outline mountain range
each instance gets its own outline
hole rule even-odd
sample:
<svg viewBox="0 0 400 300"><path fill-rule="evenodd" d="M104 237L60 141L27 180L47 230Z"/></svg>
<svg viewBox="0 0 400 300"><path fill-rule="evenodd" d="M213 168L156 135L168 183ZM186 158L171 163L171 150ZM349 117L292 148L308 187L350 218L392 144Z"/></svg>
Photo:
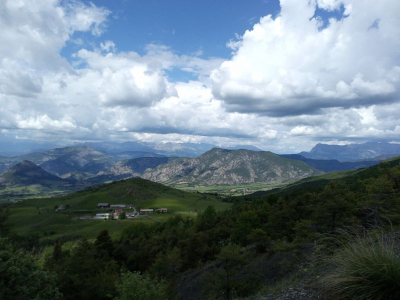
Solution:
<svg viewBox="0 0 400 300"><path fill-rule="evenodd" d="M61 190L76 190L106 182L119 180L132 177L141 177L154 181L173 185L202 186L225 185L236 185L258 183L279 183L290 182L327 172L346 170L371 166L400 153L400 145L387 143L371 143L341 146L318 144L309 152L303 152L299 154L285 154L279 155L253 147L256 151L243 149L235 150L213 148L195 158L185 157L168 157L160 153L148 152L156 149L142 146L141 151L133 151L136 142L94 144L103 150L91 148L87 145L56 148L40 152L31 153L15 157L0 157L0 172L4 172L1 177L0 184L2 188L11 188L18 189L25 184L49 189L49 179L52 183L58 182L57 188ZM180 149L188 149L192 144L183 144L179 146L167 143L163 145L175 154ZM33 169L26 174L37 174L33 177L18 175L29 166ZM204 150L211 145L197 145L196 151ZM366 160L359 160L366 157L372 157ZM40 192L41 188L34 188Z"/></svg>
<svg viewBox="0 0 400 300"><path fill-rule="evenodd" d="M341 171L368 167L380 163L381 159L351 162L339 162L338 160L328 159L310 159L298 154L284 154L279 156L282 157L297 160L304 162L310 166L314 168L324 172L328 172ZM385 158L379 157L383 160Z"/></svg>
<svg viewBox="0 0 400 300"><path fill-rule="evenodd" d="M86 143L82 144L82 146L88 146L99 151L107 153L119 153L129 151L154 153L159 155L171 157L187 157L194 158L218 146L205 143L175 143L171 142L165 143L155 143L132 141L119 143L109 142L96 143L98 142ZM238 145L230 147L225 147L228 149L244 149L256 151L263 151L260 149L251 145Z"/></svg>
<svg viewBox="0 0 400 300"><path fill-rule="evenodd" d="M215 148L207 152L197 158L176 160L159 166L144 173L143 178L148 179L152 181L170 184L180 184L209 186L214 185L228 185L258 183L278 183L295 181L303 178L321 174L322 172L311 167L305 163L298 161L281 157L271 152L264 151L236 150L230 150Z"/></svg>
<svg viewBox="0 0 400 300"><path fill-rule="evenodd" d="M56 148L41 152L36 152L14 157L0 157L0 172L3 172L13 166L25 160L28 160L40 166L47 171L53 174L64 177L69 177L72 172L86 173L89 176L95 176L97 173L106 171L119 161L144 157L166 157L162 155L149 152L135 151L127 151L119 153L108 153L99 151L87 146L70 146L72 147Z"/></svg>
<svg viewBox="0 0 400 300"><path fill-rule="evenodd" d="M300 152L299 154L306 158L312 159L333 160L337 160L343 162L363 160L370 160L382 156L380 160L388 159L388 158L400 155L400 144L389 143L385 142L369 142L362 144L334 145L322 144L318 144L309 152Z"/></svg>
<svg viewBox="0 0 400 300"><path fill-rule="evenodd" d="M5 198L36 196L48 196L61 194L86 187L78 183L63 179L44 170L30 161L25 160L12 167L0 175L0 195Z"/></svg>

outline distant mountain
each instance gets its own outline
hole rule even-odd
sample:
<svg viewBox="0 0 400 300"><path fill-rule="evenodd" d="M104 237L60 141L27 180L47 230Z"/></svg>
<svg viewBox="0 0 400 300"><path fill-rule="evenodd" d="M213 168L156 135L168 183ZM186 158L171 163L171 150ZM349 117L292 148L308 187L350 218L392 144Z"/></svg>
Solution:
<svg viewBox="0 0 400 300"><path fill-rule="evenodd" d="M312 168L306 164L299 161L283 158L273 153L264 151L258 152L247 150L230 150L215 148L207 152L197 158L176 160L159 166L155 169L147 172L142 177L152 181L173 184L204 185L204 186L219 185L224 185L247 184L258 182L267 183L274 183L289 182L301 179L307 177L322 174L322 172Z"/></svg>
<svg viewBox="0 0 400 300"><path fill-rule="evenodd" d="M223 149L234 150L242 150L240 149L255 151L264 151L259 148L255 146L251 145L236 145L238 146L227 147Z"/></svg>
<svg viewBox="0 0 400 300"><path fill-rule="evenodd" d="M124 142L120 143L114 142L89 142L81 144L76 145L79 146L87 146L102 152L109 153L109 154L125 152L154 152L154 150L151 146L146 143L131 141L129 142Z"/></svg>
<svg viewBox="0 0 400 300"><path fill-rule="evenodd" d="M27 160L39 165L47 171L56 175L64 177L79 178L81 179L96 175L99 172L104 172L106 171L119 161L143 157L166 157L163 155L150 152L136 151L127 151L119 153L106 153L99 151L87 146L76 146L72 147L55 148L42 152L36 152L14 157L4 157L0 156L0 173L6 170L22 161Z"/></svg>
<svg viewBox="0 0 400 300"><path fill-rule="evenodd" d="M30 161L37 165L41 166L49 172L53 172L53 167L53 163L47 163L54 161L54 164L60 164L61 162L69 157L75 157L82 162L80 164L84 163L82 159L85 155L87 160L89 152L94 152L94 149L87 147L65 147L63 148L56 148L52 149L42 152L36 152L14 157L0 157L0 172L4 171L17 164L25 160ZM108 161L111 161L111 165L118 160L110 156L98 152L92 155L93 159L97 158L101 156L107 156ZM76 164L69 160L68 163L72 166ZM56 174L58 172L54 172Z"/></svg>
<svg viewBox="0 0 400 300"><path fill-rule="evenodd" d="M143 142L131 141L129 142L116 143L114 142L90 143L84 143L82 145L91 147L99 151L105 152L110 154L114 154L124 152L147 152L164 156L173 157L189 157L194 158L216 147L216 145L201 143L175 143L171 142L165 143L149 143ZM258 148L251 145L236 145L227 149L245 149L257 151L262 151Z"/></svg>
<svg viewBox="0 0 400 300"><path fill-rule="evenodd" d="M309 152L304 152L298 153L306 158L317 159L335 159L341 161L346 161L369 160L376 157L384 155L384 156L391 155L393 156L400 155L400 144L394 144L383 142L370 142L362 144L336 145L318 144Z"/></svg>
<svg viewBox="0 0 400 300"><path fill-rule="evenodd" d="M54 159L48 160L40 164L43 169L53 174L60 176L68 175L68 173L73 172L90 173L94 175L102 171L107 170L113 166L115 162L114 158L109 155L105 154L90 147L80 146L82 147L74 147L62 148L63 154Z"/></svg>
<svg viewBox="0 0 400 300"><path fill-rule="evenodd" d="M170 160L166 157L142 157L140 158L132 159L119 162L112 167L107 173L112 174L116 176L126 174L130 176L130 177L134 176L138 176L142 175L145 171L149 169L153 169L159 166L159 165L167 163Z"/></svg>
<svg viewBox="0 0 400 300"><path fill-rule="evenodd" d="M5 172L0 176L0 186L5 187L23 186L34 185L42 185L48 187L59 186L57 185L69 183L68 182L58 177L47 172L38 166L33 163L29 161L23 161L14 166Z"/></svg>
<svg viewBox="0 0 400 300"><path fill-rule="evenodd" d="M166 157L165 155L157 154L152 152L134 151L124 151L126 152L116 153L110 153L110 155L119 161L132 159L146 157Z"/></svg>
<svg viewBox="0 0 400 300"><path fill-rule="evenodd" d="M324 160L310 159L298 154L284 154L279 156L304 162L310 166L316 169L324 172L328 172L348 170L367 167L377 164L380 160L367 161L351 162L340 162L337 160Z"/></svg>

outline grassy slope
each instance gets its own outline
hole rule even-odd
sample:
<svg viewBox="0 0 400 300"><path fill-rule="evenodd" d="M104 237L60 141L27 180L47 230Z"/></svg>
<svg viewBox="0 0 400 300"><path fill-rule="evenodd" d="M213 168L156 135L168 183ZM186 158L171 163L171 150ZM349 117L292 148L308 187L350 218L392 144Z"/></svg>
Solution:
<svg viewBox="0 0 400 300"><path fill-rule="evenodd" d="M189 211L203 211L208 205L212 205L218 210L223 210L229 208L230 204L222 202L216 197L209 195L195 194L173 189L162 185L141 179L135 178L96 187L59 198L51 198L31 199L19 202L10 207L10 220L17 233L24 235L38 234L44 238L57 238L63 236L72 236L80 235L94 238L102 229L107 229L113 232L124 228L136 222L154 222L154 220L147 217L142 217L134 219L106 221L98 220L79 220L79 215L93 215L98 212L106 212L97 208L97 203L102 202L113 204L131 204L137 208L153 208L166 207L170 210L168 214L153 214L152 217L161 220L177 214L188 216L196 216ZM71 206L65 212L55 212L54 207L61 204Z"/></svg>
<svg viewBox="0 0 400 300"><path fill-rule="evenodd" d="M229 185L220 185L204 186L198 185L190 186L187 184L183 184L171 185L172 187L186 191L191 192L195 192L197 191L201 193L215 193L226 196L238 196L250 194L259 191L267 191L273 189L279 188L287 185L287 183L268 184L264 183L251 183L253 184Z"/></svg>

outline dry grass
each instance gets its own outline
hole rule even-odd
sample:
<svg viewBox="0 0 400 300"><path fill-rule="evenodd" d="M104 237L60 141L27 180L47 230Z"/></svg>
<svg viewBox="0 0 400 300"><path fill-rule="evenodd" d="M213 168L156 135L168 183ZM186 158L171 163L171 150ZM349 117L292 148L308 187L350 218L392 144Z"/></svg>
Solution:
<svg viewBox="0 0 400 300"><path fill-rule="evenodd" d="M329 263L333 266L333 270L321 279L322 294L328 299L383 300L400 299L400 239L399 235L391 234L380 234L368 237L357 237L350 241L345 242L341 248L329 259Z"/></svg>

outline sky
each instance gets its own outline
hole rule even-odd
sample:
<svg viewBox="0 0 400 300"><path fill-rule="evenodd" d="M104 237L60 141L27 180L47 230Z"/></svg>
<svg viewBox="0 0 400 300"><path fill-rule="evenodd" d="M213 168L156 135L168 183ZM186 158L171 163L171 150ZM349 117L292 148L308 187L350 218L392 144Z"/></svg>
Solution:
<svg viewBox="0 0 400 300"><path fill-rule="evenodd" d="M0 146L31 142L69 144L86 141L124 141L209 143L221 146L249 144L278 153L293 153L310 150L317 143L340 144L374 141L400 142L400 1L396 0L200 0L102 0L88 1L66 0L1 0L0 5Z"/></svg>

